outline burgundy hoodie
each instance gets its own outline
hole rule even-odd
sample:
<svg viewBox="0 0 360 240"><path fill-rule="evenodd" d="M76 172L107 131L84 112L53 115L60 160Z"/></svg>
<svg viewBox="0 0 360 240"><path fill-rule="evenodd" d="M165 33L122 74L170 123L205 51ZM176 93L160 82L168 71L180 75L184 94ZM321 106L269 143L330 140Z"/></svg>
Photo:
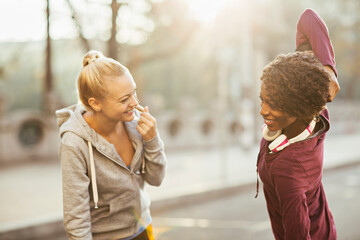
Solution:
<svg viewBox="0 0 360 240"><path fill-rule="evenodd" d="M260 152L258 158L258 172L263 183L263 187L272 228L275 239L287 239L291 240L302 239L331 240L336 239L336 230L333 218L328 205L322 183L323 155L324 138L330 126L328 112L326 108L320 116L323 128L314 135L304 141L294 143L290 145L283 150L276 153L269 154L268 148L269 142L262 138L260 146Z"/></svg>
<svg viewBox="0 0 360 240"><path fill-rule="evenodd" d="M325 66L329 66L333 69L336 76L338 76L337 68L336 70L335 65L335 56L329 35L328 29L325 23L321 18L314 10L310 9L306 9L301 15L299 19L297 24L296 41L296 49L298 50L302 45L306 44L310 44L311 48L314 53L319 59L321 63Z"/></svg>

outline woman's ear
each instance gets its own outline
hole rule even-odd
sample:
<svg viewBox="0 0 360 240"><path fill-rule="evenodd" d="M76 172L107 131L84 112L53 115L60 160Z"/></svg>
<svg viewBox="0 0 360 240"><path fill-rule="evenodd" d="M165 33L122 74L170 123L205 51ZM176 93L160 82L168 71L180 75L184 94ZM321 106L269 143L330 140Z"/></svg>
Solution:
<svg viewBox="0 0 360 240"><path fill-rule="evenodd" d="M89 104L93 110L97 112L101 111L102 107L101 109L101 103L94 98L89 98L88 101Z"/></svg>

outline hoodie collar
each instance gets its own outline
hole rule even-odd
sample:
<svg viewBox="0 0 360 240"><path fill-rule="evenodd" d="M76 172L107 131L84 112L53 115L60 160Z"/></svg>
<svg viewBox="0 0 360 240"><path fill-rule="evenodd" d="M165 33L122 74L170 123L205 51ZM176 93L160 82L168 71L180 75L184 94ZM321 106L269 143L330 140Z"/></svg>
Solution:
<svg viewBox="0 0 360 240"><path fill-rule="evenodd" d="M123 161L120 160L119 156L116 151L115 147L106 140L93 129L88 125L83 116L86 111L85 107L81 104L77 104L56 111L57 119L58 126L60 127L60 138L67 132L71 132L77 135L86 141L91 143L97 150L121 165L124 165ZM135 114L135 119L130 122L124 122L125 127L127 131L129 137L133 145L135 150L143 148L138 146L143 146L142 138L140 134L136 128L139 115L136 109Z"/></svg>

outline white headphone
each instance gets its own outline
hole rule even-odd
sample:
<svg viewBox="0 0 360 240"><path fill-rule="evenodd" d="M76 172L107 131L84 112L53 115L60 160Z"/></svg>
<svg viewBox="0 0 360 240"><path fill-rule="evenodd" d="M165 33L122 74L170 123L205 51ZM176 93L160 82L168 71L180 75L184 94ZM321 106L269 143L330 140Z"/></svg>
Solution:
<svg viewBox="0 0 360 240"><path fill-rule="evenodd" d="M301 141L306 139L313 131L316 124L316 120L313 119L304 131L295 137L288 140L285 134L281 134L283 130L274 131L270 131L265 123L263 127L262 131L264 139L268 141L273 141L269 146L270 153L275 153L282 150L286 147L293 143Z"/></svg>

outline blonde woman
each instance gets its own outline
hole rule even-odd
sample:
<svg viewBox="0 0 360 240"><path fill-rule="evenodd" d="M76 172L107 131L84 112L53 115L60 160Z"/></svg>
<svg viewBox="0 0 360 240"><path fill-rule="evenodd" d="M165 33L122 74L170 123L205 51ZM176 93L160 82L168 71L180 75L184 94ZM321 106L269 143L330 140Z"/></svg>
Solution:
<svg viewBox="0 0 360 240"><path fill-rule="evenodd" d="M141 111L137 110L138 102L136 94L136 85L128 69L113 59L104 57L100 52L92 50L84 56L82 68L78 78L78 91L81 104L74 105L57 111L57 119L60 130L61 141L59 151L62 169L64 224L69 239L153 239L151 226L150 199L144 188L145 181L151 185L159 186L164 178L166 160L163 143L158 133L155 119L149 112L147 107Z"/></svg>

